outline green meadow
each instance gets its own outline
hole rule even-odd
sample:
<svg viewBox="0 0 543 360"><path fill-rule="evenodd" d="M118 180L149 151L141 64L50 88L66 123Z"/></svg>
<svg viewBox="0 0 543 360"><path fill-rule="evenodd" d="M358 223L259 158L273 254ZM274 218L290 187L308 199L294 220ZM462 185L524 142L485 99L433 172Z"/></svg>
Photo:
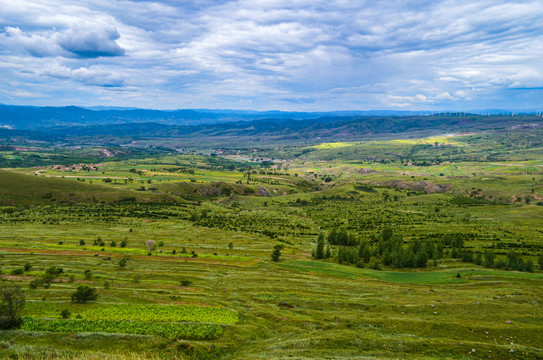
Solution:
<svg viewBox="0 0 543 360"><path fill-rule="evenodd" d="M32 156L43 159L32 165L0 169L0 287L19 285L26 299L20 328L0 330L0 358L29 359L543 359L543 269L543 156L540 133L513 132L435 136L431 138L365 141L247 149L226 149L221 155L197 149L190 153L142 153L126 158L96 158L97 149L90 147L71 152L33 149ZM97 298L84 303L72 302L72 296L82 285L94 288ZM77 159L85 167L52 163L59 158ZM317 256L319 233L329 256ZM349 243L339 243L330 234L334 231L344 234ZM29 156L3 151L2 157ZM281 249L279 259L271 260L273 250Z"/></svg>

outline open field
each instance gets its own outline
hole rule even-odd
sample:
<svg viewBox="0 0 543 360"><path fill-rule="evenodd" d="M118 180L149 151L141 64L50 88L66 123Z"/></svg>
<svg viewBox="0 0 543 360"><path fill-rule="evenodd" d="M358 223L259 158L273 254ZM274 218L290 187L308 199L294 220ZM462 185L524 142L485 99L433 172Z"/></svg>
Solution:
<svg viewBox="0 0 543 360"><path fill-rule="evenodd" d="M374 358L435 359L543 359L542 269L539 261L543 252L543 152L536 136L498 133L360 142L326 143L309 146L242 150L206 155L190 153L145 156L107 161L90 156L79 166L41 164L35 167L15 167L0 170L0 254L1 284L18 284L24 289L26 298L21 329L0 330L0 357L26 359L60 358L105 359L117 358L180 359ZM73 303L70 296L83 284L96 288L99 298L86 304ZM426 248L424 266L386 260L389 256L417 255ZM315 259L318 234L323 233L330 257ZM332 244L331 231L345 232L352 244ZM283 245L279 262L270 258L275 245ZM357 259L339 260L341 251L347 251ZM361 256L364 243L369 248L368 262ZM492 264L485 262L487 253L493 253ZM123 258L127 259L125 268L118 265ZM400 250L388 246L396 241Z"/></svg>

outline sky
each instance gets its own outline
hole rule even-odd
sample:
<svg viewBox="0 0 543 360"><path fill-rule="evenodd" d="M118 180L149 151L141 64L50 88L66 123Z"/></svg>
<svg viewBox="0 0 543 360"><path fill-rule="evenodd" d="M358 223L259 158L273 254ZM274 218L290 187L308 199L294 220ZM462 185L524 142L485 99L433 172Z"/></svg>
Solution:
<svg viewBox="0 0 543 360"><path fill-rule="evenodd" d="M543 105L543 1L455 0L387 0L237 0L173 0L151 1L127 0L0 0L0 103L7 104L50 106L119 106L164 109L192 108L313 111L390 109L401 110L541 109Z"/></svg>

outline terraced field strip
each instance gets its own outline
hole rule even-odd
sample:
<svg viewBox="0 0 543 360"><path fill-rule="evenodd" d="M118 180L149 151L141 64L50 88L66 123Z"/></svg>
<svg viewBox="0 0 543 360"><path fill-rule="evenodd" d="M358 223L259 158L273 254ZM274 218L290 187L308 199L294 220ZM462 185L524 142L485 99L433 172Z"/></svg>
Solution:
<svg viewBox="0 0 543 360"><path fill-rule="evenodd" d="M168 305L148 304L144 305L132 304L102 304L98 305L88 304L84 305L68 303L56 303L28 302L25 307L24 311L24 315L28 316L49 318L58 317L62 310L67 309L75 315L79 315L82 319L97 320L103 319L114 320L147 321L164 322L172 321L179 322L189 322L210 323L224 325L235 325L238 321L238 313L231 310L217 307L207 306L179 305Z"/></svg>
<svg viewBox="0 0 543 360"><path fill-rule="evenodd" d="M82 332L89 333L117 333L147 335L159 335L167 337L195 340L205 340L216 339L221 335L223 330L222 326L216 324L194 323L177 323L173 322L167 323L125 321L119 320L104 320L53 319L41 318L24 317L23 320L22 330L31 331L40 331L70 333Z"/></svg>
<svg viewBox="0 0 543 360"><path fill-rule="evenodd" d="M280 265L288 269L334 276L347 277L371 277L379 280L398 283L421 284L453 284L466 283L473 275L473 280L477 280L479 275L488 275L500 277L531 279L543 279L543 275L521 272L493 270L472 270L464 269L441 271L380 271L369 269L363 269L313 261L292 260ZM456 277L458 273L461 277Z"/></svg>
<svg viewBox="0 0 543 360"><path fill-rule="evenodd" d="M146 305L120 304L97 305L89 304L85 305L66 303L51 303L29 302L24 311L24 321L22 329L30 331L67 332L92 332L121 333L147 335L158 335L175 338L192 339L215 339L221 335L224 326L233 325L238 322L238 313L227 309L215 307L184 305L164 305L150 304ZM62 310L67 310L77 318L74 319L65 319L59 318Z"/></svg>

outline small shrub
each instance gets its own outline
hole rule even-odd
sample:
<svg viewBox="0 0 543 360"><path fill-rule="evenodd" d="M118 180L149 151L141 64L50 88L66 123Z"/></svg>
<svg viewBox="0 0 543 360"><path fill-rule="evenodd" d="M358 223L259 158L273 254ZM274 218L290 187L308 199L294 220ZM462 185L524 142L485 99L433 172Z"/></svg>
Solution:
<svg viewBox="0 0 543 360"><path fill-rule="evenodd" d="M40 283L44 285L44 287L47 285L46 289L47 288L51 285L52 282L55 278L55 276L51 274L46 274L42 276L40 280Z"/></svg>
<svg viewBox="0 0 543 360"><path fill-rule="evenodd" d="M65 310L62 310L60 314L61 318L66 319L70 318L71 314L69 310L67 309L63 309Z"/></svg>
<svg viewBox="0 0 543 360"><path fill-rule="evenodd" d="M93 275L91 270L88 269L84 271L84 273L85 279L89 280L92 279Z"/></svg>
<svg viewBox="0 0 543 360"><path fill-rule="evenodd" d="M64 272L63 268L53 266L48 268L45 271L46 274L50 275L57 276L63 273Z"/></svg>
<svg viewBox="0 0 543 360"><path fill-rule="evenodd" d="M124 255L122 259L118 261L120 262L118 263L121 268L125 268L127 264L131 257L130 255Z"/></svg>
<svg viewBox="0 0 543 360"><path fill-rule="evenodd" d="M12 276L13 275L22 275L24 272L24 268L18 268L11 271Z"/></svg>
<svg viewBox="0 0 543 360"><path fill-rule="evenodd" d="M29 285L30 289L34 289L38 288L41 284L40 280L36 279L35 279L31 281L30 281Z"/></svg>

